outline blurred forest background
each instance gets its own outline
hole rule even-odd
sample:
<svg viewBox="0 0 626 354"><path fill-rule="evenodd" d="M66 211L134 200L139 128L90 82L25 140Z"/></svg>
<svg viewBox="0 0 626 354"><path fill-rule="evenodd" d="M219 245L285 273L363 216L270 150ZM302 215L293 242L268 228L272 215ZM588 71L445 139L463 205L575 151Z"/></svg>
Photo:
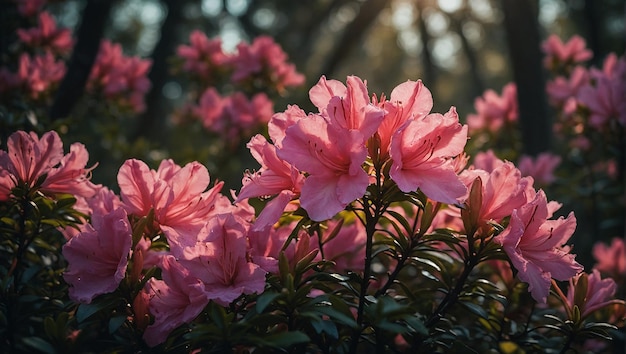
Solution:
<svg viewBox="0 0 626 354"><path fill-rule="evenodd" d="M307 83L274 99L274 111L283 111L287 104L296 104L309 112L313 107L308 99L308 90L322 75L342 81L350 74L367 80L370 93L390 93L391 89L403 81L421 79L434 95L434 112L445 112L452 105L456 106L462 120L473 111L473 100L489 88L499 92L506 83L517 80L520 99L535 91L541 93L520 107L530 112L521 112L533 133L527 134L524 151L534 155L549 148L549 117L545 101L539 44L550 34L556 34L564 40L575 34L581 35L595 55L591 63L599 67L608 52L623 53L626 40L624 21L626 17L626 2L622 0L319 0L300 1L278 0L105 0L75 1L50 1L46 9L55 15L59 26L72 29L76 38L83 22L84 42L98 43L103 37L122 44L125 54L152 59L149 76L152 86L146 97L147 110L133 121L125 121L121 130L132 144L143 139L155 161L168 156L186 160L202 158L193 154L199 151L186 131L181 142L171 128L172 113L185 102L188 82L170 71L177 45L188 43L190 32L198 28L210 38L221 37L225 51L234 51L240 41L250 42L259 35L268 34L280 44L298 70L305 75ZM59 109L50 111L53 118L70 114L88 119L99 113L74 107L82 92L81 87L66 87L66 91L72 92ZM15 23L20 18L10 11L10 0L3 0L1 48L4 52L13 39ZM186 153L161 150L166 146L177 146Z"/></svg>
<svg viewBox="0 0 626 354"><path fill-rule="evenodd" d="M545 95L546 74L541 65L540 43L553 33L565 41L575 34L581 35L595 54L590 64L599 67L609 52L623 55L626 42L625 26L626 4L624 0L225 0L121 0L49 1L46 9L54 15L59 26L72 29L76 44L73 56L95 56L100 39L106 38L122 44L124 53L153 60L150 72L151 89L146 96L146 111L126 118L119 112L109 111L83 97L84 83L65 79L48 111L51 127L65 134L65 146L74 141L84 142L91 156L89 161L100 163L93 175L94 182L114 186L118 168L126 158L140 158L155 167L162 158L172 158L180 165L196 159L209 168L212 179L226 180L226 188L239 190L243 170L259 168L245 147L246 140L230 152L214 142L220 137L207 135L200 124L179 127L172 122L177 111L189 100L190 82L172 71L177 46L188 43L191 30L202 30L209 38L220 37L226 52L233 52L240 41L250 42L259 35L269 35L279 44L306 79L304 84L272 97L276 113L284 111L288 104L296 104L308 112L315 110L308 98L308 90L322 75L345 82L346 75L356 75L367 81L370 93L389 93L398 83L421 78L434 95L434 112L446 112L451 105L456 106L462 121L474 111L474 100L488 88L500 92L506 83L514 81L518 87L522 144L516 148L532 155L551 149L552 117ZM10 0L0 0L0 48L3 57L15 39L15 27L26 27L15 13L15 4ZM589 257L590 238L579 247ZM614 226L605 239L619 234ZM69 61L68 72L76 64Z"/></svg>

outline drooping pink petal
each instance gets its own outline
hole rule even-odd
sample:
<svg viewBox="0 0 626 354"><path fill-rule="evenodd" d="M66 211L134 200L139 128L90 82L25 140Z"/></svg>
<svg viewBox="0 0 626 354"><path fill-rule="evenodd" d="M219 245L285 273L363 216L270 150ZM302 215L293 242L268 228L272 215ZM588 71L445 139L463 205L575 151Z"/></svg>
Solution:
<svg viewBox="0 0 626 354"><path fill-rule="evenodd" d="M70 286L69 293L71 298L75 301L83 303L90 303L96 296L114 291L125 276L132 241L131 228L124 209L119 208L111 213L102 215L95 214L91 217L93 226L73 237L63 246L63 255L68 262L68 267L63 276Z"/></svg>

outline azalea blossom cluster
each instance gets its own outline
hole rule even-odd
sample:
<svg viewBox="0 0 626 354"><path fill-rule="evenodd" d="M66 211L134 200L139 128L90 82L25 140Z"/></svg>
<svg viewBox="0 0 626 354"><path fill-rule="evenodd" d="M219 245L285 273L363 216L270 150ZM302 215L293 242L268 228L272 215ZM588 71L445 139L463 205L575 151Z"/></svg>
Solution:
<svg viewBox="0 0 626 354"><path fill-rule="evenodd" d="M236 92L228 96L221 96L214 87L210 87L202 94L197 105L188 107L192 115L201 121L204 128L221 136L232 142L238 142L241 136L249 136L260 130L263 126L267 124L274 113L273 103L264 92L254 94L250 100L241 92Z"/></svg>
<svg viewBox="0 0 626 354"><path fill-rule="evenodd" d="M152 64L150 59L144 59L134 56L125 56L122 51L121 45L107 40L102 40L99 51L91 71L87 85L87 90L92 93L97 93L101 92L107 99L117 103L121 106L130 108L134 113L142 113L145 109L144 96L150 88L150 82L147 77L148 72Z"/></svg>
<svg viewBox="0 0 626 354"><path fill-rule="evenodd" d="M29 190L34 189L50 196L61 193L66 193L85 198L94 196L99 187L90 182L89 177L92 168L87 168L88 153L83 144L79 143L71 144L69 154L63 154L63 144L57 133L53 131L47 132L40 138L34 133L27 134L21 130L11 135L7 143L8 151L0 151L0 201L6 201L11 197L13 188L22 187Z"/></svg>
<svg viewBox="0 0 626 354"><path fill-rule="evenodd" d="M593 68L588 69L582 65L585 61L591 58L591 53L586 47L583 39L576 36L564 43L553 34L544 44L543 48L549 58L550 53L556 53L550 61L563 67L561 71L553 70L557 76L547 84L546 90L552 104L559 108L562 113L558 128L562 130L571 129L580 134L589 129L602 132L612 130L617 126L621 126L623 130L626 125L626 104L623 99L626 94L626 59L613 53L607 56L601 69Z"/></svg>
<svg viewBox="0 0 626 354"><path fill-rule="evenodd" d="M190 34L190 45L180 45L177 49L177 54L182 60L182 70L187 73L195 80L199 81L205 85L215 85L218 77L231 74L230 81L239 85L254 87L269 87L281 92L287 88L301 85L304 81L304 76L296 71L295 66L287 61L287 55L275 41L269 36L260 36L255 38L251 44L242 42L237 45L237 51L232 54L224 53L220 38L209 39L202 31L196 30Z"/></svg>
<svg viewBox="0 0 626 354"><path fill-rule="evenodd" d="M192 85L190 99L174 117L179 123L185 121L200 121L205 130L220 137L225 137L230 151L253 135L263 130L274 113L273 103L267 93L282 94L289 88L301 85L304 81L304 76L297 72L294 65L288 62L287 55L271 37L265 36L256 37L251 44L240 42L235 53L227 53L223 51L221 39L217 38L210 39L200 30L195 30L190 33L189 44L180 45L177 49L177 69L191 80Z"/></svg>
<svg viewBox="0 0 626 354"><path fill-rule="evenodd" d="M14 94L16 90L22 92L33 100L41 100L51 95L65 75L67 69L65 62L67 56L72 50L74 43L69 29L58 28L53 16L45 11L40 11L46 1L18 1L18 10L24 16L33 16L38 13L38 27L17 29L17 34L21 46L28 48L33 54L26 52L20 53L15 71L8 66L0 67L0 94ZM108 40L103 40L87 83L87 91L92 94L100 94L110 102L114 102L121 107L128 108L135 113L142 113L145 109L144 96L151 87L147 76L152 60L124 55L120 44L113 43Z"/></svg>
<svg viewBox="0 0 626 354"><path fill-rule="evenodd" d="M397 333L397 344L389 344L408 351L432 345L423 342L430 331L437 333L441 318L472 293L463 293L471 274L502 258L509 260L498 265L502 275L514 272L536 302L550 305L550 288L556 292L564 316L578 325L603 308L624 305L614 300L615 282L595 272L586 275L567 244L577 224L573 212L565 217L553 217L561 205L548 199L513 163L499 159L491 152L476 157L474 164L466 168L464 150L468 137L468 125L462 125L453 106L444 114L432 113L433 97L421 81L406 81L393 89L389 97L370 95L365 81L352 75L344 83L322 77L308 93L318 112L307 113L293 104L270 118L268 126L269 139L256 134L247 145L261 168L245 172L240 192L222 195L223 182L212 182L207 168L195 161L182 166L164 159L155 170L139 159L126 160L117 173L119 196L106 187L92 184L84 146L74 143L65 156L58 133L15 133L9 138L7 151L0 152L0 202L8 203L38 192L52 199L68 193L76 198L75 208L87 218L61 229L66 239L61 252L68 265L62 276L69 286L69 298L83 309L124 314L124 322L149 347L169 348L173 340L183 340L178 328L205 321L215 306L234 316L228 321L252 320L267 306L284 306L272 301L290 293L302 303L314 302L316 309L338 321L329 332L347 346L358 348L368 326L384 333L371 316L372 306L407 301L407 289L424 287L442 277L425 270L438 268L437 261L458 262L463 270L442 298L434 295L418 314L403 309L402 321L413 324ZM255 325L255 330L272 336L291 333L292 328L275 324L277 316L267 325ZM302 336L304 326L292 333L293 341L311 341L314 331ZM553 279L571 283L566 296ZM412 275L408 269L423 267L424 277Z"/></svg>
<svg viewBox="0 0 626 354"><path fill-rule="evenodd" d="M65 75L66 67L61 57L67 55L74 45L69 29L57 28L55 19L46 11L39 13L37 27L22 29L17 29L17 35L22 45L29 48L33 54L25 52L21 53L18 60L17 69L14 73L9 67L0 67L0 94L15 90L23 92L32 99L39 99L51 91ZM27 9L23 10L28 13Z"/></svg>

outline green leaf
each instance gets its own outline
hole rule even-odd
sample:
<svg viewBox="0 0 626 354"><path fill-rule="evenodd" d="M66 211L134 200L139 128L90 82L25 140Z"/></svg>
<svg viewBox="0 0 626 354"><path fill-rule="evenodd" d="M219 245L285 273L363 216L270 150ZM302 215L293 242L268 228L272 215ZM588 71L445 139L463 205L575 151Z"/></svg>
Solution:
<svg viewBox="0 0 626 354"><path fill-rule="evenodd" d="M22 339L22 343L26 346L35 350L42 353L56 354L56 350L54 350L52 344L39 337L26 337Z"/></svg>
<svg viewBox="0 0 626 354"><path fill-rule="evenodd" d="M459 303L462 305L472 313L476 315L481 318L488 319L489 316L486 310L482 307L481 306L471 302L465 302L463 301Z"/></svg>
<svg viewBox="0 0 626 354"><path fill-rule="evenodd" d="M109 333L112 334L116 332L122 325L126 320L126 316L115 316L117 317L112 317L109 321Z"/></svg>
<svg viewBox="0 0 626 354"><path fill-rule="evenodd" d="M316 332L316 333L320 334L324 333L328 334L331 338L337 339L339 335L336 325L331 321L327 321L320 319L316 320L312 320L311 323L312 326Z"/></svg>
<svg viewBox="0 0 626 354"><path fill-rule="evenodd" d="M273 301L279 296L281 295L280 293L270 292L266 292L257 298L256 303L255 310L256 308L257 313L262 313L269 304Z"/></svg>
<svg viewBox="0 0 626 354"><path fill-rule="evenodd" d="M268 335L263 338L262 343L266 346L277 348L281 348L285 349L290 347L296 344L307 343L310 341L310 338L304 333L300 331L293 331L289 332L284 332Z"/></svg>

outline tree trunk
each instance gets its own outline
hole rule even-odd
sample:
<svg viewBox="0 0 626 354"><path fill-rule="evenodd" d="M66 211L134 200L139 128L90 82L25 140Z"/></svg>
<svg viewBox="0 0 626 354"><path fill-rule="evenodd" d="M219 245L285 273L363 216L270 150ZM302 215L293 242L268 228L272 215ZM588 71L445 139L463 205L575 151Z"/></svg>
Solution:
<svg viewBox="0 0 626 354"><path fill-rule="evenodd" d="M423 2L417 1L416 4L419 12L418 27L422 44L423 75L423 81L425 85L434 89L437 78L437 70L435 66L429 46L431 41L431 37L426 24L426 20L424 14L424 7Z"/></svg>
<svg viewBox="0 0 626 354"><path fill-rule="evenodd" d="M87 81L99 50L100 44L113 2L112 0L91 0L87 2L83 11L81 23L77 33L77 40L70 59L67 71L57 91L56 96L49 113L51 121L66 117L70 114L74 106L83 94Z"/></svg>
<svg viewBox="0 0 626 354"><path fill-rule="evenodd" d="M170 77L168 63L168 57L174 54L175 47L179 38L177 29L183 18L182 12L185 1L181 0L166 0L165 3L167 7L167 15L161 28L160 34L160 38L151 55L152 65L148 77L151 83L151 89L147 94L145 99L146 103L146 110L139 119L131 140L135 140L142 136L152 140L163 141L166 136L165 132L167 115L170 110L162 94L163 87Z"/></svg>
<svg viewBox="0 0 626 354"><path fill-rule="evenodd" d="M522 136L523 152L529 155L534 156L551 148L551 120L549 119L545 94L545 82L541 60L539 27L537 17L537 2L533 0L501 0L504 12L504 23L508 39L510 58L513 68L514 79L517 86L519 110L519 120Z"/></svg>

